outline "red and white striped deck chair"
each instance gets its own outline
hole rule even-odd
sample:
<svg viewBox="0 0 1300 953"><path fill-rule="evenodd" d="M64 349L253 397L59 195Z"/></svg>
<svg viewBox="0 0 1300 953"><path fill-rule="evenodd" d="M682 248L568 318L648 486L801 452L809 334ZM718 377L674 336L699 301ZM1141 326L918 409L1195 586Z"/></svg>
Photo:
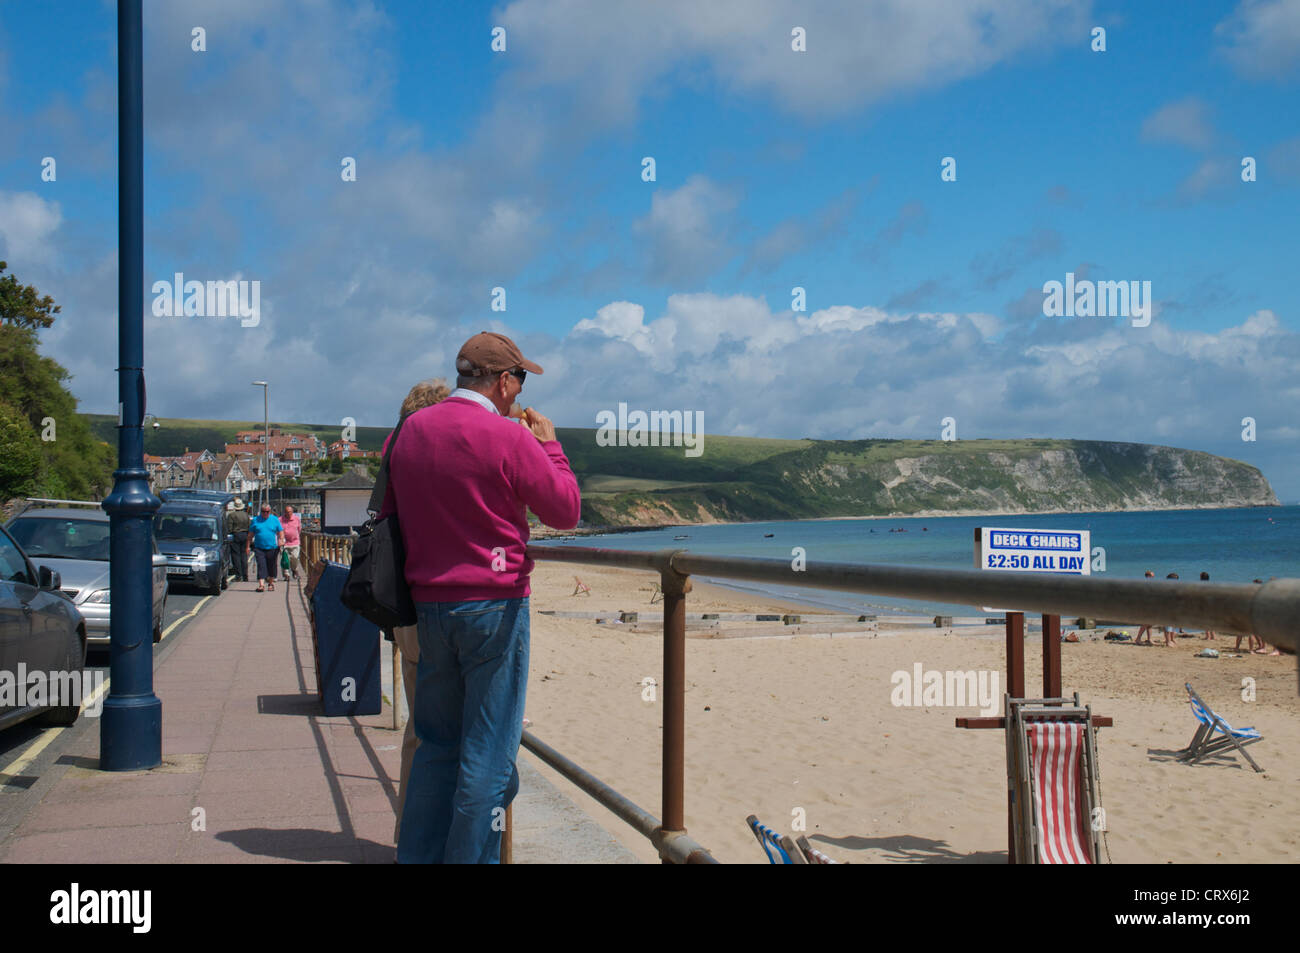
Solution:
<svg viewBox="0 0 1300 953"><path fill-rule="evenodd" d="M1018 863L1079 864L1098 863L1101 825L1092 823L1099 805L1096 790L1096 755L1090 708L1079 704L1078 694L1071 699L1007 699L1008 725L1008 761L1012 786Z"/></svg>

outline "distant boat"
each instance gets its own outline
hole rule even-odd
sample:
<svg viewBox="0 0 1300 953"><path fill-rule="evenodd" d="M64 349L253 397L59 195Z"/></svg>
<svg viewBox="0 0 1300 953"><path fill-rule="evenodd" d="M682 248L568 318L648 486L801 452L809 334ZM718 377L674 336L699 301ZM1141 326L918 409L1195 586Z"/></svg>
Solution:
<svg viewBox="0 0 1300 953"><path fill-rule="evenodd" d="M673 537L674 540L682 540L690 538L689 535L678 535Z"/></svg>
<svg viewBox="0 0 1300 953"><path fill-rule="evenodd" d="M770 538L774 537L774 533L766 533L765 535L764 533L764 538Z"/></svg>

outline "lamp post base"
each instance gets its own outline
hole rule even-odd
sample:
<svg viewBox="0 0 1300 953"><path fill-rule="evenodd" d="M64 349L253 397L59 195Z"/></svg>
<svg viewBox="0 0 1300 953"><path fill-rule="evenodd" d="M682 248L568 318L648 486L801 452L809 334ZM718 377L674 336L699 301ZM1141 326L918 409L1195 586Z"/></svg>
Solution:
<svg viewBox="0 0 1300 953"><path fill-rule="evenodd" d="M143 770L158 767L161 763L161 700L151 693L147 695L127 696L111 696L105 701L101 717L100 769L111 771Z"/></svg>

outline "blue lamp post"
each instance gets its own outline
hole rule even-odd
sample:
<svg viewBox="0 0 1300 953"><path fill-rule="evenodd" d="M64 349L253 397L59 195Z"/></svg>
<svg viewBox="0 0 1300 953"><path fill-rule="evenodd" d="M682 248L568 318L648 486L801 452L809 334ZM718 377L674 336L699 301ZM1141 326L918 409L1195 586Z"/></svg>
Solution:
<svg viewBox="0 0 1300 953"><path fill-rule="evenodd" d="M110 693L104 704L101 721L100 768L107 770L134 770L155 767L161 763L161 701L153 694L152 589L152 519L161 502L151 493L144 464L142 426L145 408L145 386L143 374L143 269L142 0L118 0L119 224L119 390L118 463L113 491L101 504L110 517L110 586L112 611L110 618Z"/></svg>

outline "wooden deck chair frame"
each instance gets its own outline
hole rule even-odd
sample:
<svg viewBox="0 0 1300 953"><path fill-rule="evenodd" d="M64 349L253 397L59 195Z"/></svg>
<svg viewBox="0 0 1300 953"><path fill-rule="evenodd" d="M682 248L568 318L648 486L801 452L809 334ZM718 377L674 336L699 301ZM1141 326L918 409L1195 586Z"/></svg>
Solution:
<svg viewBox="0 0 1300 953"><path fill-rule="evenodd" d="M1016 699L1003 695L1008 728L1006 734L1008 774L1015 834L1015 863L1042 864L1040 853L1043 837L1038 825L1036 806L1038 797L1037 782L1029 757L1028 726L1033 723L1060 722L1079 725L1083 728L1079 770L1079 805L1086 834L1085 845L1090 853L1089 862L1100 863L1100 832L1092 822L1100 805L1097 793L1097 761L1095 735L1090 706L1082 706L1077 692L1072 698Z"/></svg>
<svg viewBox="0 0 1300 953"><path fill-rule="evenodd" d="M806 864L807 862L788 835L780 835L774 830L761 823L755 814L746 817L747 824L767 856L770 863L775 865L792 864Z"/></svg>
<svg viewBox="0 0 1300 953"><path fill-rule="evenodd" d="M576 574L573 578L575 579L575 590L571 595L575 596L581 594L591 595L590 586L582 582L580 578Z"/></svg>
<svg viewBox="0 0 1300 953"><path fill-rule="evenodd" d="M1239 737L1238 732L1255 730L1251 728L1234 729L1212 708L1202 700L1189 683L1185 683L1190 702L1198 705L1211 721L1208 725L1197 716L1198 727L1189 745L1176 754L1177 759L1190 764L1196 763L1211 755L1235 748L1258 774L1263 770L1245 749L1247 745L1263 740L1263 736L1258 734L1254 737ZM1219 737L1215 737L1215 731L1222 733Z"/></svg>
<svg viewBox="0 0 1300 953"><path fill-rule="evenodd" d="M795 839L795 844L804 856L809 865L833 865L840 863L813 847L805 834Z"/></svg>

